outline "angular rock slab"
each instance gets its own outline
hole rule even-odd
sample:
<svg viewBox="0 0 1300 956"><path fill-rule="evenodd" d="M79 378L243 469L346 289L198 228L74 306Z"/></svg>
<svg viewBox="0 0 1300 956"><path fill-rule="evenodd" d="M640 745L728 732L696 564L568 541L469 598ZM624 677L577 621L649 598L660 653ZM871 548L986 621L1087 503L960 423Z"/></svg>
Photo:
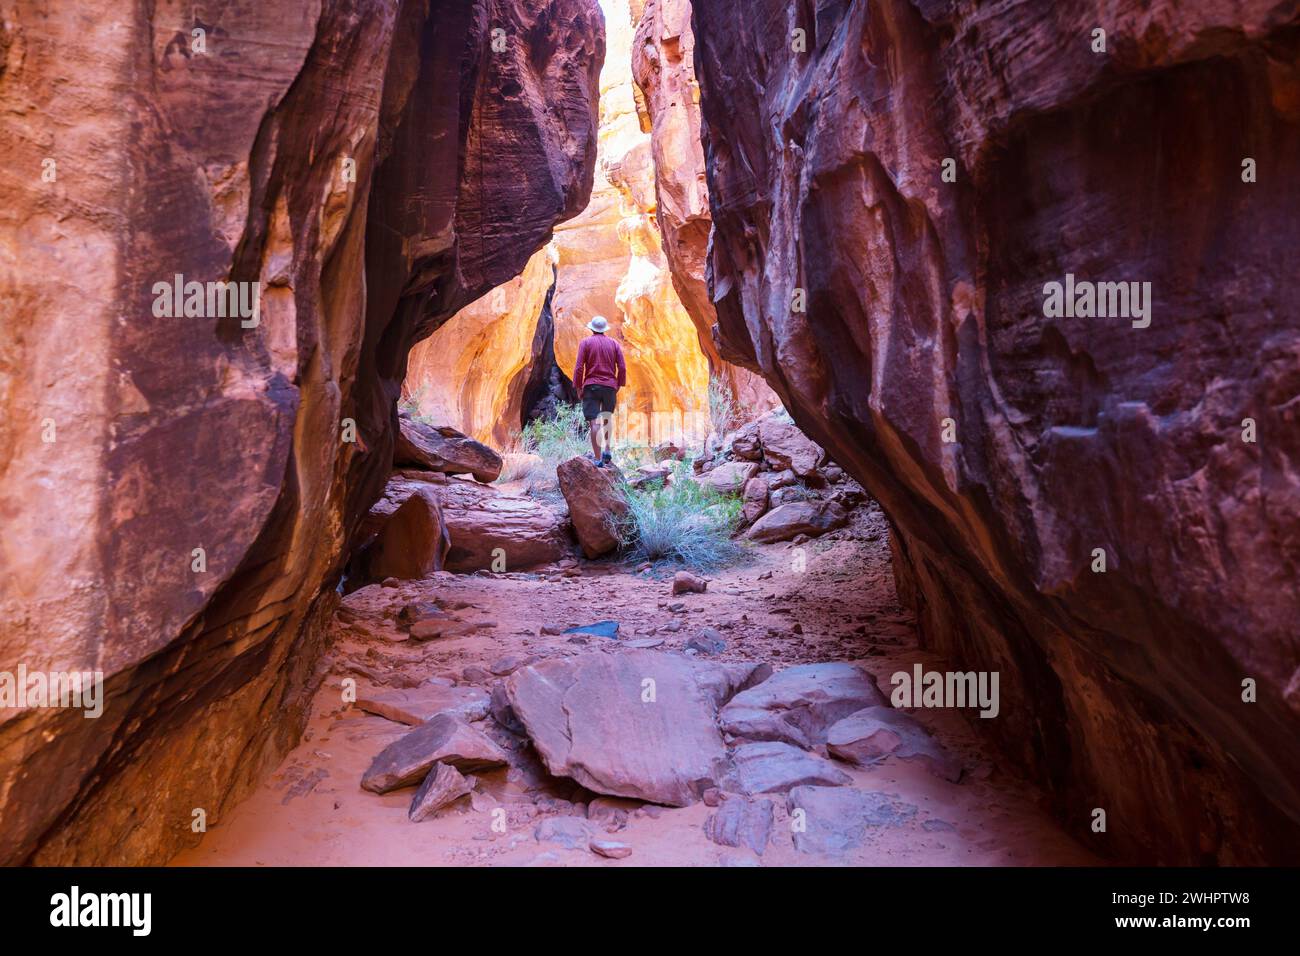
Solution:
<svg viewBox="0 0 1300 956"><path fill-rule="evenodd" d="M479 770L507 764L507 755L500 747L485 735L454 716L441 714L386 747L374 760L362 779L361 788L377 793L384 793L421 782L436 762L443 762L463 771Z"/></svg>
<svg viewBox="0 0 1300 956"><path fill-rule="evenodd" d="M434 571L442 570L451 545L451 538L436 495L431 488L419 488L388 517L366 555L368 576L375 581L393 577L400 579L419 579Z"/></svg>
<svg viewBox="0 0 1300 956"><path fill-rule="evenodd" d="M446 474L470 474L479 482L489 483L497 479L502 471L503 459L495 450L451 427L427 425L402 414L399 418L399 430L394 447L394 462L395 466L410 465Z"/></svg>
<svg viewBox="0 0 1300 956"><path fill-rule="evenodd" d="M825 733L830 725L866 707L884 705L885 700L873 677L854 665L840 662L795 665L732 697L720 713L722 730L734 736L763 741L784 741L806 749L825 742Z"/></svg>
<svg viewBox="0 0 1300 956"><path fill-rule="evenodd" d="M745 461L731 461L717 466L704 474L698 475L694 479L697 483L723 494L740 494L747 483L757 474L759 467L756 463Z"/></svg>
<svg viewBox="0 0 1300 956"><path fill-rule="evenodd" d="M805 853L839 853L862 846L873 829L903 826L916 816L918 807L892 799L881 793L841 787L800 786L790 791L786 801L787 810L793 818L801 810L803 826L795 829L793 836L796 849Z"/></svg>
<svg viewBox="0 0 1300 956"><path fill-rule="evenodd" d="M777 415L770 414L759 421L759 435L763 456L772 469L778 471L790 469L802 478L815 472L825 454L822 448L810 439L791 421Z"/></svg>
<svg viewBox="0 0 1300 956"><path fill-rule="evenodd" d="M437 811L471 792L471 785L469 780L453 767L444 763L437 763L429 772L414 796L408 812L409 819L413 822L420 822L430 817Z"/></svg>
<svg viewBox="0 0 1300 956"><path fill-rule="evenodd" d="M587 558L596 558L617 548L620 543L618 528L627 513L627 501L619 485L619 476L615 468L598 468L593 461L585 456L578 456L561 463L557 468L558 484L568 506L570 518L582 550Z"/></svg>
<svg viewBox="0 0 1300 956"><path fill-rule="evenodd" d="M706 837L715 844L732 847L747 846L759 855L763 854L769 842L773 821L773 803L768 799L753 800L738 796L732 796L720 805L718 810L707 818L704 828Z"/></svg>
<svg viewBox="0 0 1300 956"><path fill-rule="evenodd" d="M890 706L877 706L858 711L832 725L826 732L827 750L834 756L858 766L869 766L879 763L889 756L908 761L914 760L922 764L934 775L954 783L959 781L962 771L962 764L937 743L914 718Z"/></svg>
<svg viewBox="0 0 1300 956"><path fill-rule="evenodd" d="M704 788L714 785L726 768L726 751L717 726L714 687L698 677L700 665L680 655L631 649L618 653L593 652L569 658L553 659L522 668L510 676L506 685L509 702L551 774L570 777L596 793L635 798L675 807L693 804Z"/></svg>
<svg viewBox="0 0 1300 956"><path fill-rule="evenodd" d="M733 755L734 766L733 779L737 789L746 794L783 793L801 785L847 786L853 779L829 761L783 742L770 741L745 744L737 748Z"/></svg>
<svg viewBox="0 0 1300 956"><path fill-rule="evenodd" d="M369 713L408 725L418 726L441 714L450 714L466 721L485 719L490 709L489 694L477 687L453 687L424 685L415 688L378 690L360 695L356 702L357 707Z"/></svg>

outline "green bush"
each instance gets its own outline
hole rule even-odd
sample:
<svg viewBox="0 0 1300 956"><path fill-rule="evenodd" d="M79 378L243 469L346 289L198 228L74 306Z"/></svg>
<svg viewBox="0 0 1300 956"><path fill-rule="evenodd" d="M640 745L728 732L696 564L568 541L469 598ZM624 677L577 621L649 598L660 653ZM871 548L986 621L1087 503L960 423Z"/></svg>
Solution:
<svg viewBox="0 0 1300 956"><path fill-rule="evenodd" d="M624 545L634 560L657 562L672 561L702 570L712 570L738 561L748 553L746 547L731 537L740 524L742 505L738 498L720 494L689 479L690 467L687 462L676 463L672 482L638 489L625 485L624 492L628 501L628 513L618 530Z"/></svg>
<svg viewBox="0 0 1300 956"><path fill-rule="evenodd" d="M555 418L531 420L518 435L515 444L518 451L536 455L542 460L527 471L526 477L530 490L544 490L557 487L556 468L560 463L576 456L591 453L587 427L580 405L562 403L557 405Z"/></svg>

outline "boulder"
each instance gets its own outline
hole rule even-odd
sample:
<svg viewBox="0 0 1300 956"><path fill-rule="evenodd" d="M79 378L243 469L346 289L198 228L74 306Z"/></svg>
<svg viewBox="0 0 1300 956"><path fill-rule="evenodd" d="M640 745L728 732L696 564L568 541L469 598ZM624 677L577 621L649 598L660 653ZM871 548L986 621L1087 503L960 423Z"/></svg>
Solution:
<svg viewBox="0 0 1300 956"><path fill-rule="evenodd" d="M886 703L873 677L852 664L836 662L796 665L783 670L759 684L736 694L723 708L720 715L722 729L733 736L764 741L784 741L806 749L825 742L827 729L836 722L864 708Z"/></svg>
<svg viewBox="0 0 1300 956"><path fill-rule="evenodd" d="M598 557L616 549L620 545L619 528L627 513L627 501L619 485L620 474L612 467L598 467L589 457L578 456L561 463L557 468L557 477L560 490L568 505L570 518L584 554L589 558Z"/></svg>
<svg viewBox="0 0 1300 956"><path fill-rule="evenodd" d="M479 482L490 483L500 477L503 461L501 455L486 445L473 439L450 426L437 426L418 421L404 413L399 415L399 427L394 449L394 466L412 466L446 474L470 474Z"/></svg>
<svg viewBox="0 0 1300 956"><path fill-rule="evenodd" d="M728 847L747 846L759 855L763 854L769 842L773 821L773 803L767 799L752 799L737 795L731 795L721 803L718 810L707 818L704 827L705 835L711 842Z"/></svg>
<svg viewBox="0 0 1300 956"><path fill-rule="evenodd" d="M569 658L554 658L519 669L506 680L509 703L551 774L570 777L596 793L640 799L672 806L685 806L697 801L704 787L713 786L726 769L726 752L717 724L714 689L696 675L708 666L680 655L631 649L618 653L591 652Z"/></svg>
<svg viewBox="0 0 1300 956"><path fill-rule="evenodd" d="M450 547L451 538L436 494L431 487L416 489L387 519L366 554L366 564L369 577L374 581L391 577L401 579L420 579L435 571L443 570Z"/></svg>
<svg viewBox="0 0 1300 956"><path fill-rule="evenodd" d="M483 733L471 727L460 718L447 714L441 714L395 741L377 755L362 778L361 788L377 793L384 793L420 782L436 762L443 762L463 771L474 771L507 764L507 754Z"/></svg>
<svg viewBox="0 0 1300 956"><path fill-rule="evenodd" d="M673 595L678 595L686 593L704 593L707 589L707 579L684 570L674 573L671 590Z"/></svg>
<svg viewBox="0 0 1300 956"><path fill-rule="evenodd" d="M738 459L755 462L761 461L763 456L758 422L751 422L736 431L731 440L731 453Z"/></svg>
<svg viewBox="0 0 1300 956"><path fill-rule="evenodd" d="M670 441L666 441L655 446L653 450L653 458L655 462L661 462L673 460L683 460L685 456L685 452L681 447Z"/></svg>
<svg viewBox="0 0 1300 956"><path fill-rule="evenodd" d="M851 783L852 779L830 761L778 740L743 744L735 749L733 756L734 770L733 778L737 789L746 794L785 792L795 786L810 785L843 786Z"/></svg>
<svg viewBox="0 0 1300 956"><path fill-rule="evenodd" d="M444 569L457 572L499 569L496 558L503 557L505 570L522 570L557 561L571 553L572 548L561 516L530 497L510 494L460 479L434 485L451 542Z"/></svg>
<svg viewBox="0 0 1300 956"><path fill-rule="evenodd" d="M415 688L390 689L362 692L355 703L359 709L397 722L414 726L422 725L440 714L450 714L466 721L482 720L489 713L489 695L482 689L467 686L451 687L432 684L425 684Z"/></svg>
<svg viewBox="0 0 1300 956"><path fill-rule="evenodd" d="M855 712L831 725L826 732L827 751L833 756L859 766L869 766L880 762L889 756L906 761L914 760L924 765L934 775L954 783L961 778L962 764L939 745L913 717L890 706L874 706Z"/></svg>
<svg viewBox="0 0 1300 956"><path fill-rule="evenodd" d="M745 484L742 497L743 501L742 512L745 523L752 524L767 511L769 503L769 489L768 478L762 474L757 474Z"/></svg>
<svg viewBox="0 0 1300 956"><path fill-rule="evenodd" d="M586 848L597 832L595 825L584 818L573 816L545 817L534 829L534 839L542 843L553 843L570 850Z"/></svg>
<svg viewBox="0 0 1300 956"><path fill-rule="evenodd" d="M708 471L696 476L694 480L706 487L723 494L739 494L748 482L758 471L759 467L756 463L745 461L733 461L720 464Z"/></svg>
<svg viewBox="0 0 1300 956"><path fill-rule="evenodd" d="M801 534L811 537L817 537L844 525L848 519L847 513L837 504L825 501L793 501L774 508L758 519L746 534L749 539L761 543L772 543L791 539Z"/></svg>
<svg viewBox="0 0 1300 956"><path fill-rule="evenodd" d="M778 414L770 414L759 421L758 426L764 459L773 470L791 469L799 477L809 476L816 471L825 454L824 450L804 434L794 422Z"/></svg>
<svg viewBox="0 0 1300 956"><path fill-rule="evenodd" d="M416 792L408 811L408 818L413 822L420 822L430 817L437 811L471 792L471 782L451 765L439 762L433 766Z"/></svg>
<svg viewBox="0 0 1300 956"><path fill-rule="evenodd" d="M793 788L786 797L787 812L792 815L801 810L804 827L793 830L794 847L802 853L839 853L862 846L869 838L873 829L894 828L904 826L917 815L917 807L876 792L843 787L827 787L810 785Z"/></svg>

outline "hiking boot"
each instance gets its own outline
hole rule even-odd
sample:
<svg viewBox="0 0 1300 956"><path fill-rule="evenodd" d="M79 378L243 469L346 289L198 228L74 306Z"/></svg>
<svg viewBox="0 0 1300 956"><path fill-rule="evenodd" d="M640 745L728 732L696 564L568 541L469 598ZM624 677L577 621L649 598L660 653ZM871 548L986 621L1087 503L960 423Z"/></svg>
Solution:
<svg viewBox="0 0 1300 956"><path fill-rule="evenodd" d="M603 457L597 455L594 453L587 457L594 463L596 467L600 468L604 467L604 461Z"/></svg>
<svg viewBox="0 0 1300 956"><path fill-rule="evenodd" d="M602 453L600 464L602 466L612 464L612 454L607 451Z"/></svg>

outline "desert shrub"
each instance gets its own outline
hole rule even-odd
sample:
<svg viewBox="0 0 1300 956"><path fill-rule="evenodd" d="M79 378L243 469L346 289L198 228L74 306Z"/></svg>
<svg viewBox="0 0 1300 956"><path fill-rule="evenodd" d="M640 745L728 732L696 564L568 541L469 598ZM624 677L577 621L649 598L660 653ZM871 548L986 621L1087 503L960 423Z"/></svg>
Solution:
<svg viewBox="0 0 1300 956"><path fill-rule="evenodd" d="M721 377L711 375L708 388L708 399L710 419L713 430L720 436L724 436L738 426L741 421L741 412L730 383Z"/></svg>
<svg viewBox="0 0 1300 956"><path fill-rule="evenodd" d="M590 452L588 429L580 405L559 403L554 417L530 421L516 437L512 451L539 456L540 461L522 460L518 467L519 473L509 480L526 479L531 490L547 490L557 487L556 468L560 463L572 457Z"/></svg>
<svg viewBox="0 0 1300 956"><path fill-rule="evenodd" d="M741 501L735 497L722 495L689 479L688 463L676 463L672 482L637 489L625 485L624 491L628 501L628 514L617 530L632 559L652 562L673 561L702 570L711 570L736 562L746 555L748 549L731 537L741 522Z"/></svg>

